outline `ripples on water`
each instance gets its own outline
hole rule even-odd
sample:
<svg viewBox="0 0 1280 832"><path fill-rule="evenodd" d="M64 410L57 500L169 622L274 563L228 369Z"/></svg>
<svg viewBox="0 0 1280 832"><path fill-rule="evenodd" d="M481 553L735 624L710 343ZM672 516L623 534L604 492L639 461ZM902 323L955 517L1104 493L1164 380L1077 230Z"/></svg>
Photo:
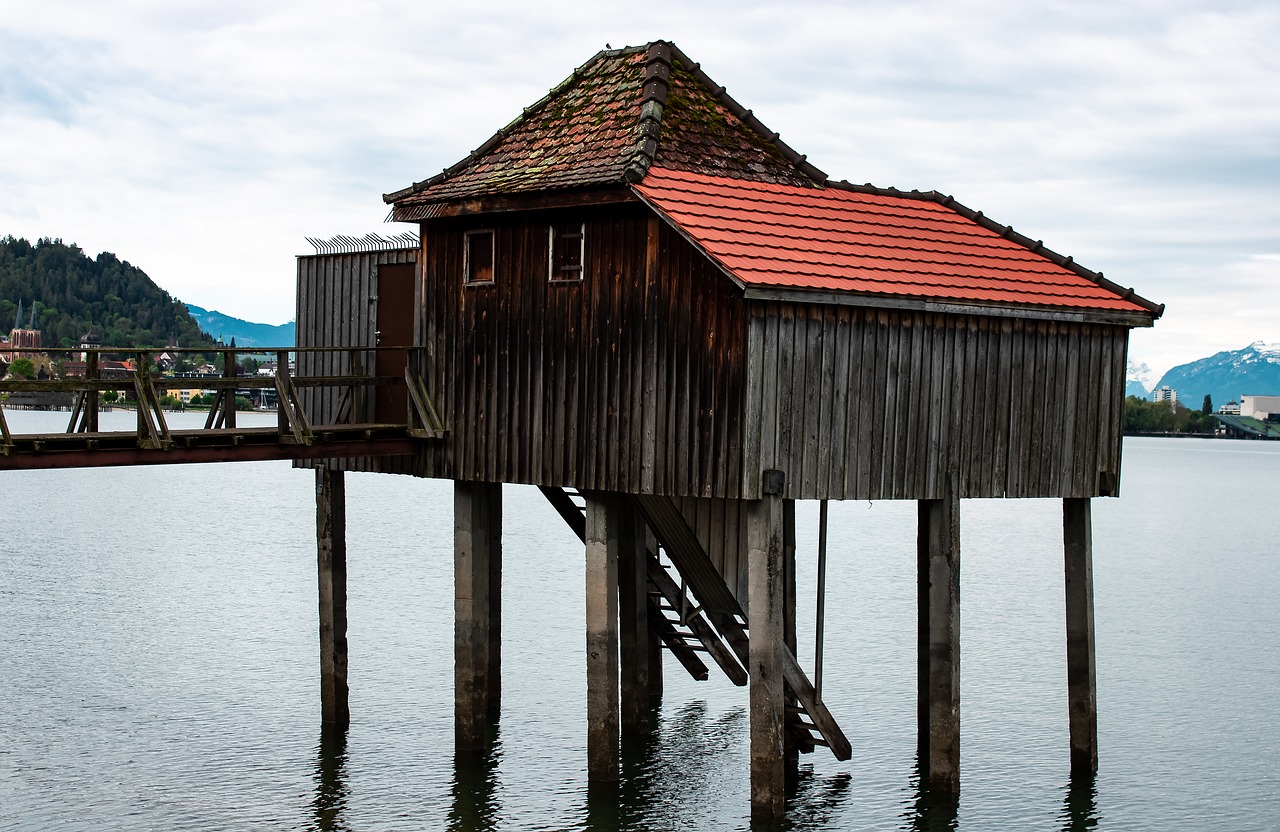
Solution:
<svg viewBox="0 0 1280 832"><path fill-rule="evenodd" d="M458 760L452 750L452 642L451 489L449 483L349 475L348 512L352 728L343 733L318 728L313 476L278 463L6 473L5 555L0 562L0 617L8 637L0 662L6 693L0 729L0 830L133 830L683 830L748 829L746 691L719 679L695 684L671 661L649 735L626 742L618 788L585 788L582 547L532 488L506 488L503 712L487 750ZM1253 443L1143 440L1126 443L1123 499L1094 501L1101 765L1097 780L1072 781L1068 773L1059 502L972 501L962 505L963 789L958 801L921 792L915 757L914 505L833 503L824 697L851 737L855 757L843 764L820 752L802 758L783 830L1274 829L1280 816L1280 733L1273 712L1278 681L1274 488L1280 480L1280 447ZM800 598L812 599L816 506L799 506ZM800 618L801 661L812 657L812 606L805 601ZM15 413L15 429L48 415Z"/></svg>

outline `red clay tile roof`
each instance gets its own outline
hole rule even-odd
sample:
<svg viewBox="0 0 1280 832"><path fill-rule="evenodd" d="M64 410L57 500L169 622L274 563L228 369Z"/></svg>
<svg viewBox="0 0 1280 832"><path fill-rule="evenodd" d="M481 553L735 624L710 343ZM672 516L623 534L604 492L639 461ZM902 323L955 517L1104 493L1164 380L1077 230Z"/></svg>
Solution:
<svg viewBox="0 0 1280 832"><path fill-rule="evenodd" d="M739 105L675 47L662 41L645 46L601 52L575 71L573 75L465 159L436 176L383 198L394 205L391 220L414 220L427 216L431 205L479 196L610 185L639 181L654 160L668 168L802 185L823 181L825 176L782 142L751 114Z"/></svg>
<svg viewBox="0 0 1280 832"><path fill-rule="evenodd" d="M907 193L849 186L809 187L745 181L653 166L634 190L745 287L810 290L966 304L1032 306L1063 309L1160 315L1162 308L1049 251L936 193Z"/></svg>

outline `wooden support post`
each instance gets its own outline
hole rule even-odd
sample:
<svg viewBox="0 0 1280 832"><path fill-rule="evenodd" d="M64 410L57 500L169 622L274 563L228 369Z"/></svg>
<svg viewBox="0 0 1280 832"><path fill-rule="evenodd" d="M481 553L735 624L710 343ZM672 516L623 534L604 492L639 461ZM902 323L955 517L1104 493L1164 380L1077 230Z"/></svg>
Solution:
<svg viewBox="0 0 1280 832"><path fill-rule="evenodd" d="M925 769L929 788L948 793L958 793L960 760L960 709L959 500L953 487L943 499L919 500L918 542L918 737L920 764Z"/></svg>
<svg viewBox="0 0 1280 832"><path fill-rule="evenodd" d="M222 425L227 429L233 429L237 428L236 417L235 388L228 388L224 391L223 400L223 412ZM223 350L223 378L238 378L239 368L234 350Z"/></svg>
<svg viewBox="0 0 1280 832"><path fill-rule="evenodd" d="M350 723L348 675L347 616L345 522L345 488L343 471L316 468L317 540L322 724L345 727Z"/></svg>
<svg viewBox="0 0 1280 832"><path fill-rule="evenodd" d="M1096 672L1092 565L1091 504L1089 498L1067 498L1063 502L1067 660L1071 765L1073 775L1093 775L1098 765L1097 742Z"/></svg>
<svg viewBox="0 0 1280 832"><path fill-rule="evenodd" d="M816 699L821 701L824 649L827 536L829 510L827 500L820 500L816 586L815 644L813 685Z"/></svg>
<svg viewBox="0 0 1280 832"><path fill-rule="evenodd" d="M83 424L86 431L91 432L99 432L99 405L100 393L96 388L88 391L85 398L85 412ZM96 381L99 377L98 353L94 351L86 354L86 379L90 381Z"/></svg>
<svg viewBox="0 0 1280 832"><path fill-rule="evenodd" d="M618 584L618 560L620 533L618 497L603 493L586 494L585 517L586 587L587 719L588 780L599 782L618 782L620 775Z"/></svg>
<svg viewBox="0 0 1280 832"><path fill-rule="evenodd" d="M784 611L784 643L794 656L798 656L797 623L796 558L796 500L783 500L783 563ZM795 738L784 727L785 762L789 771L795 772L798 768L800 748ZM797 702L793 696L787 696L787 706L795 706Z"/></svg>
<svg viewBox="0 0 1280 832"><path fill-rule="evenodd" d="M662 660L663 646L659 632L659 619L663 614L655 607L649 607L649 632L647 646L649 669L648 673L649 695L651 699L660 699L663 692L663 669ZM651 552L657 554L659 550L656 537L645 524L644 528L646 553ZM642 514L639 521L643 522Z"/></svg>
<svg viewBox="0 0 1280 832"><path fill-rule="evenodd" d="M784 696L785 604L783 473L778 471L765 471L761 500L747 501L750 636L749 641L749 682L751 810L753 817L769 819L781 817L785 804L785 765L784 752L785 700Z"/></svg>
<svg viewBox="0 0 1280 832"><path fill-rule="evenodd" d="M485 744L488 710L497 705L496 697L501 694L496 678L500 673L500 655L496 649L501 635L494 628L500 585L502 500L501 484L457 481L455 485L454 516L455 590L455 750L480 750Z"/></svg>
<svg viewBox="0 0 1280 832"><path fill-rule="evenodd" d="M621 733L626 734L644 734L649 728L649 669L650 659L649 642L647 557L645 549L645 523L629 499L619 499L618 514L618 534L619 634Z"/></svg>

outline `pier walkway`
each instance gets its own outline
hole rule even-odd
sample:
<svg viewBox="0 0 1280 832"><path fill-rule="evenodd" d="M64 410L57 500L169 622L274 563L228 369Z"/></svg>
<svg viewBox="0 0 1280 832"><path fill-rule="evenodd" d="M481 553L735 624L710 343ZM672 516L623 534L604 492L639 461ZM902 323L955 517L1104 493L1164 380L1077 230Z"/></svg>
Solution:
<svg viewBox="0 0 1280 832"><path fill-rule="evenodd" d="M290 357L299 351L293 348L175 349L41 350L63 365L64 378L10 379L0 381L0 470L331 458L416 455L424 441L444 437L435 408L408 362L408 347L309 349L305 352L337 354L341 359L324 363L347 368L340 374L297 376L290 371ZM4 412L5 405L24 401L47 408L68 408L71 414L64 432L31 434L11 431ZM194 391L213 396L204 427L197 429L170 429L165 401L172 391ZM155 370L158 357L207 356L217 352L220 375L163 376ZM312 424L307 392L321 388L338 389L341 404L331 424ZM246 399L272 403L277 418L275 426L238 426L237 409ZM106 407L136 409L135 430L101 430L99 415ZM276 364L272 375L247 375L240 362L245 357L265 357ZM363 367L400 370L399 374L376 375Z"/></svg>

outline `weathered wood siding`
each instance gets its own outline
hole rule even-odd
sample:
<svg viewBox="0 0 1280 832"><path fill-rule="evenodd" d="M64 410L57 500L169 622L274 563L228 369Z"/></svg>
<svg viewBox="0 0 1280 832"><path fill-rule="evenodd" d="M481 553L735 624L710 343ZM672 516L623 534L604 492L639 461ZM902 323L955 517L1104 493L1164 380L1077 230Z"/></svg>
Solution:
<svg viewBox="0 0 1280 832"><path fill-rule="evenodd" d="M665 223L637 203L428 220L421 225L422 249L299 258L299 346L371 346L374 341L378 265L419 260L415 339L422 352L411 359L422 373L448 431L445 440L427 443L420 458L342 463L349 470L381 470L467 480L526 483L685 497L755 498L764 469L784 470L788 499L937 499L947 472L956 472L962 497L1084 497L1117 493L1127 328L1114 325L743 299L738 287ZM551 223L585 223L585 280L554 283L547 278ZM464 234L478 228L495 233L495 280L490 286L464 284ZM340 389L306 392L311 418L322 423L337 413ZM301 354L301 372L349 373L348 357ZM725 575L734 585L746 580L727 562Z"/></svg>
<svg viewBox="0 0 1280 832"><path fill-rule="evenodd" d="M760 301L752 304L749 328L749 386L746 405L747 434L743 494L758 494L761 471L775 468L786 472L785 497L799 499L937 499L948 471L957 472L961 497L1084 497L1117 492L1128 329L1109 325Z"/></svg>
<svg viewBox="0 0 1280 832"><path fill-rule="evenodd" d="M355 253L302 256L298 257L297 344L298 348L317 347L372 348L376 340L378 269L380 265L416 263L420 252L416 247ZM297 375L331 375L372 374L374 366L374 351L356 349L345 354L299 352L297 359ZM301 388L300 393L306 413L313 424L331 424L335 422L344 393L343 387ZM362 458L324 461L332 469L415 474L417 467L412 457L385 459ZM365 403L354 410L348 422L372 421L374 394L373 387L365 387L358 398ZM315 467L316 461L297 462L297 467Z"/></svg>
<svg viewBox="0 0 1280 832"><path fill-rule="evenodd" d="M426 452L423 475L671 495L737 496L742 479L741 459L746 313L732 283L644 207L637 204L429 221L422 224L424 284L420 339L426 347L427 385L436 392L449 434L442 448ZM585 279L579 283L548 281L548 230L551 223L585 222ZM465 231L485 228L495 230L495 279L492 285L464 285L463 243Z"/></svg>
<svg viewBox="0 0 1280 832"><path fill-rule="evenodd" d="M699 541L722 578L744 611L749 609L747 546L747 507L743 501L734 499L681 498L677 504L687 524Z"/></svg>

